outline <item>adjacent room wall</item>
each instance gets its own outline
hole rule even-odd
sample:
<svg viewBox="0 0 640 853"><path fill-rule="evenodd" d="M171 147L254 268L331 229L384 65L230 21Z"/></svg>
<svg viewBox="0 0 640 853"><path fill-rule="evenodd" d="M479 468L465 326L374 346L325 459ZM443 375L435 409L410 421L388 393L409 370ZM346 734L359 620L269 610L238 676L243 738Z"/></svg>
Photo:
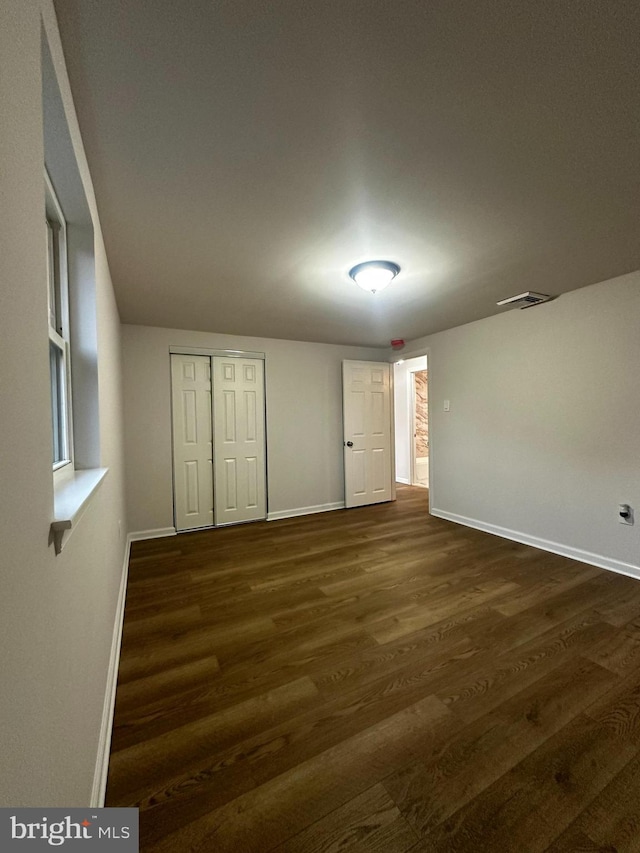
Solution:
<svg viewBox="0 0 640 853"><path fill-rule="evenodd" d="M334 506L344 501L341 365L343 359L386 361L386 350L192 332L140 326L123 325L123 345L126 455L127 461L127 502L130 509L130 524L133 532L173 528L169 346L186 346L264 352L266 375L268 506L270 515Z"/></svg>
<svg viewBox="0 0 640 853"><path fill-rule="evenodd" d="M2 196L0 238L0 350L0 435L0 543L0 650L2 681L0 693L0 806L87 806L91 800L116 608L123 567L126 521L124 504L120 372L120 328L91 185L74 115L51 3L10 0L3 4L0 32L0 151ZM54 64L93 221L95 237L99 402L100 406L100 462L110 470L59 557L48 542L53 502L45 260L41 55L41 13L51 44Z"/></svg>
<svg viewBox="0 0 640 853"><path fill-rule="evenodd" d="M428 457L429 453L428 436L428 374L426 370L418 371L414 374L415 392L415 455L417 459Z"/></svg>
<svg viewBox="0 0 640 853"><path fill-rule="evenodd" d="M411 482L411 442L412 384L410 373L417 370L427 369L427 356L422 356L394 364L394 401L396 481L407 484Z"/></svg>
<svg viewBox="0 0 640 853"><path fill-rule="evenodd" d="M516 310L408 343L406 353L429 350L429 420L431 443L431 506L434 513L500 530L535 544L553 543L591 561L640 574L640 381L640 273L634 273L566 294L551 302L524 310ZM618 522L618 503L629 503L636 508L636 526L625 526ZM450 412L443 412L444 399L450 399Z"/></svg>

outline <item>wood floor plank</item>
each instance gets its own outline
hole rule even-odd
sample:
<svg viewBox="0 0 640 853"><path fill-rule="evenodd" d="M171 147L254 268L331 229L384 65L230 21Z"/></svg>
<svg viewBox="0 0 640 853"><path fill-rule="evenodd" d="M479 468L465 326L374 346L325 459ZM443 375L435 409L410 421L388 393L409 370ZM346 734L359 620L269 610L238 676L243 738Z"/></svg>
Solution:
<svg viewBox="0 0 640 853"><path fill-rule="evenodd" d="M541 599L545 600L567 590L571 590L587 581L601 574L600 570L578 563L573 565L565 566L558 575L554 575L525 589L519 589L514 593L509 594L499 601L495 602L494 607L505 616L512 616L522 612L538 603Z"/></svg>
<svg viewBox="0 0 640 853"><path fill-rule="evenodd" d="M563 850L581 849L574 846L579 843L593 846L584 849L601 850L615 850L619 853L637 853L640 849L640 756L636 755L614 778L551 846L548 850L558 853Z"/></svg>
<svg viewBox="0 0 640 853"><path fill-rule="evenodd" d="M634 755L634 745L614 736L587 717L582 716L575 719L482 793L444 822L424 834L424 838L434 851L468 851L478 849L540 853L548 848L555 838L570 825L580 812L584 803L598 795Z"/></svg>
<svg viewBox="0 0 640 853"><path fill-rule="evenodd" d="M276 646L259 660L243 660L236 666L228 666L210 679L203 680L186 692L180 691L151 702L142 701L138 706L118 707L113 736L113 750L120 750L221 710L234 707L247 700L286 685L305 675L313 675L315 670L335 658L340 659L346 654L374 645L373 640L357 629L347 625L323 627L323 634L317 632L310 637L296 637L299 641L297 645Z"/></svg>
<svg viewBox="0 0 640 853"><path fill-rule="evenodd" d="M305 677L228 709L197 720L157 737L145 740L133 746L112 753L110 765L110 782L116 797L123 797L145 785L158 784L159 780L171 778L177 762L188 764L214 751L224 749L231 743L244 740L251 731L260 726L271 727L278 719L291 714L302 705L307 704L318 694L312 681Z"/></svg>
<svg viewBox="0 0 640 853"><path fill-rule="evenodd" d="M311 826L274 848L275 853L341 853L345 851L379 851L383 853L404 853L416 843L417 838L382 784L377 784Z"/></svg>
<svg viewBox="0 0 640 853"><path fill-rule="evenodd" d="M603 846L596 842L580 831L569 827L553 844L548 847L545 853L627 853L624 849L615 847L608 845ZM632 848L635 853L640 849L636 846Z"/></svg>
<svg viewBox="0 0 640 853"><path fill-rule="evenodd" d="M640 679L638 671L634 671L624 678L619 680L606 694L588 705L584 713L595 721L602 725L603 729L610 730L616 736L630 743L640 745Z"/></svg>
<svg viewBox="0 0 640 853"><path fill-rule="evenodd" d="M597 607L598 612L602 615L603 619L616 627L621 627L630 622L640 620L640 585L637 580L618 574L615 594L610 596Z"/></svg>
<svg viewBox="0 0 640 853"><path fill-rule="evenodd" d="M272 729L261 731L224 752L217 752L213 761L204 761L194 766L186 773L173 779L163 787L138 791L129 799L144 811L156 809L160 805L163 821L178 824L202 815L212 808L213 801L223 804L234 797L226 796L227 780L232 786L237 783L239 767L244 764L245 772L258 785L287 772L388 718L406 707L413 698L421 701L424 691L419 683L382 679L366 691L356 690L335 695L330 701L314 704L300 715L289 719ZM431 699L432 710L437 712L422 733L433 744L459 730L459 721L449 714L444 714L442 704Z"/></svg>
<svg viewBox="0 0 640 853"><path fill-rule="evenodd" d="M392 592L397 591L409 594L422 591L427 596L450 590L452 586L471 582L486 577L482 568L465 561L455 561L445 556L434 563L422 554L416 557L394 557L376 561L373 567L363 566L364 571L360 574L341 581L321 585L320 590L329 597L348 597L372 590ZM446 566L446 573L441 572L440 565Z"/></svg>
<svg viewBox="0 0 640 853"><path fill-rule="evenodd" d="M141 645L148 641L155 642L157 637L186 630L201 625L202 617L200 603L184 607L179 607L174 609L169 613L164 612L158 613L156 608L155 614L134 620L128 620L123 629L123 642L131 641Z"/></svg>
<svg viewBox="0 0 640 853"><path fill-rule="evenodd" d="M348 724L337 727L341 720L341 710L338 701L334 701L333 706L321 714L311 712L267 732L262 732L224 753L218 754L210 763L194 766L192 770L151 791L141 791L131 795L128 801L140 808L147 842L187 824L232 801L240 794L271 782L279 776L287 774L324 753L349 742L349 730L355 738L362 732L362 726L374 719L382 719L374 710L359 721L354 714L358 711L347 701ZM442 715L431 721L431 727L423 727L423 736L436 741L447 737L457 723L451 715ZM442 714L442 706L436 704L437 711ZM409 755L403 752L403 760ZM335 784L343 784L339 778Z"/></svg>
<svg viewBox="0 0 640 853"><path fill-rule="evenodd" d="M384 623L374 627L369 631L376 641L381 644L387 643L405 635L413 633L417 630L432 625L446 617L451 611L451 602L448 594L438 600L434 597L428 605L423 607L416 606L406 613L391 618ZM498 578L493 580L482 582L458 593L456 596L457 610L471 609L516 588L518 584Z"/></svg>
<svg viewBox="0 0 640 853"><path fill-rule="evenodd" d="M596 645L585 653L588 658L623 676L631 670L640 669L640 628L632 624L624 627L619 631Z"/></svg>
<svg viewBox="0 0 640 853"><path fill-rule="evenodd" d="M156 641L146 646L134 641L131 653L120 659L119 680L125 681L148 676L166 668L211 655L219 656L225 648L241 641L246 642L251 638L268 636L275 632L275 626L271 619L264 617L248 620L244 620L236 625L227 625L207 626L186 630Z"/></svg>
<svg viewBox="0 0 640 853"><path fill-rule="evenodd" d="M386 674L392 675L415 663L420 665L432 660L432 655L438 655L443 649L445 657L450 649L459 655L474 657L488 648L482 645L482 629L477 625L485 626L504 619L485 605L477 608L434 624L381 646L372 642L372 647L359 649L356 654L345 656L332 666L327 666L312 677L319 690L326 695L349 689L355 684L361 688ZM473 638L469 636L470 629L474 629ZM461 673L458 667L455 672Z"/></svg>
<svg viewBox="0 0 640 853"><path fill-rule="evenodd" d="M579 654L604 638L611 636L612 626L600 621L600 615L587 613L551 629L533 640L495 656L487 665L471 674L465 671L457 681L455 677L447 682L444 689L436 688L436 693L446 705L467 721L472 721L510 698L518 692L558 666L568 658Z"/></svg>
<svg viewBox="0 0 640 853"><path fill-rule="evenodd" d="M481 623L477 626L471 625L468 630L469 635L490 644L496 655L509 651L534 640L538 637L580 615L587 616L594 614L595 608L611 591L616 579L613 574L600 572L597 577L542 599L525 610L486 625ZM489 606L496 612L495 603L491 602ZM598 621L605 621L601 616Z"/></svg>
<svg viewBox="0 0 640 853"><path fill-rule="evenodd" d="M424 744L422 759L384 782L385 787L419 835L425 834L467 804L577 716L591 700L605 692L617 680L612 674L590 662L574 659L559 667L494 710L458 731L445 744Z"/></svg>
<svg viewBox="0 0 640 853"><path fill-rule="evenodd" d="M220 668L217 658L212 655L173 667L163 669L153 675L119 684L117 690L117 715L121 723L125 718L128 712L135 713L142 707L155 702L165 703L169 695L181 694L211 680L219 672Z"/></svg>
<svg viewBox="0 0 640 853"><path fill-rule="evenodd" d="M417 736L428 736L430 728L449 718L449 712L433 696L428 698L388 718L333 748L260 786L164 837L160 842L146 845L147 849L161 853L179 850L189 850L193 853L215 850L221 853L266 853L368 789L389 771L400 767L412 758L411 746ZM146 824L146 815L143 811L140 816L142 834L158 832L160 815L153 815L153 822Z"/></svg>
<svg viewBox="0 0 640 853"><path fill-rule="evenodd" d="M398 501L350 510L193 533L132 544L106 805L140 807L141 851L230 851L242 853L346 851L480 853L637 850L640 758L640 589L637 581L428 515L428 491L399 485Z"/></svg>
<svg viewBox="0 0 640 853"><path fill-rule="evenodd" d="M377 547L366 547L360 541L339 547L327 548L322 554L314 553L272 565L264 575L250 586L253 591L280 591L284 588L311 583L315 586L320 586L327 581L332 582L336 566L343 572L350 570L349 574L363 575L366 566L377 566L377 561L387 559L387 553Z"/></svg>

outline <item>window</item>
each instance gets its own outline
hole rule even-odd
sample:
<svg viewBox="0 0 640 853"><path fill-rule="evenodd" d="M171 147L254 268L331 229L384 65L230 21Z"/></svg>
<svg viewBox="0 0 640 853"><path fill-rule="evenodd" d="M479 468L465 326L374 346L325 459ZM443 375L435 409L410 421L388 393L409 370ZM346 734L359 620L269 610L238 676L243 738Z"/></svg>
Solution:
<svg viewBox="0 0 640 853"><path fill-rule="evenodd" d="M71 406L69 319L69 309L67 267L67 241L65 220L50 179L45 170L46 200L47 273L48 299L48 320L52 431L52 462L54 471L59 471L68 466L72 467Z"/></svg>
<svg viewBox="0 0 640 853"><path fill-rule="evenodd" d="M42 223L43 254L46 246L46 276L43 269L42 287L47 289L48 319L42 318L42 331L47 330L51 413L51 456L53 472L53 510L49 538L58 555L80 520L85 506L107 474L107 469L101 466L98 366L97 297L93 220L67 120L66 113L45 31L42 29L42 75L45 213Z"/></svg>

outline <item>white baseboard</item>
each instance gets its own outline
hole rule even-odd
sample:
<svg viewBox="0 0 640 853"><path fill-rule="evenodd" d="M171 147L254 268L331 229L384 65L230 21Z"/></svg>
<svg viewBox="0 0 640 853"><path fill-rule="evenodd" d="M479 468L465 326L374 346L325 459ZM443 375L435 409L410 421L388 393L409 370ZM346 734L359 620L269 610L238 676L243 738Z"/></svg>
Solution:
<svg viewBox="0 0 640 853"><path fill-rule="evenodd" d="M169 527L165 528L155 529L133 532L129 534L129 541L131 542L166 537L177 535L175 527Z"/></svg>
<svg viewBox="0 0 640 853"><path fill-rule="evenodd" d="M411 485L410 479L398 476L396 476L395 481L402 484Z"/></svg>
<svg viewBox="0 0 640 853"><path fill-rule="evenodd" d="M434 508L429 511L434 516L511 540L547 551L604 569L629 576L635 579L640 579L640 567L559 543L543 539L527 534Z"/></svg>
<svg viewBox="0 0 640 853"><path fill-rule="evenodd" d="M126 542L123 567L116 609L106 687L96 763L90 804L90 808L99 808L104 806L106 791L117 683L124 616L131 540L130 534Z"/></svg>
<svg viewBox="0 0 640 853"><path fill-rule="evenodd" d="M329 503L319 505L311 506L273 512L268 513L267 521L272 521L318 513L336 510L345 508L345 501Z"/></svg>

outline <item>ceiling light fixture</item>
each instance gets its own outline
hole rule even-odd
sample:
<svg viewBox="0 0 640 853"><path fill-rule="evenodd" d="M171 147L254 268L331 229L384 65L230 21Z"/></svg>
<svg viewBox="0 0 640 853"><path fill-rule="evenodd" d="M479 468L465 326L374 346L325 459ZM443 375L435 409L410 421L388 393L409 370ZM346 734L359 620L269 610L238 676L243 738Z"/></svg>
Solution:
<svg viewBox="0 0 640 853"><path fill-rule="evenodd" d="M384 260L377 260L375 261L369 261L356 265L349 271L349 275L359 287L374 294L384 288L397 276L400 271L400 266L393 262Z"/></svg>

